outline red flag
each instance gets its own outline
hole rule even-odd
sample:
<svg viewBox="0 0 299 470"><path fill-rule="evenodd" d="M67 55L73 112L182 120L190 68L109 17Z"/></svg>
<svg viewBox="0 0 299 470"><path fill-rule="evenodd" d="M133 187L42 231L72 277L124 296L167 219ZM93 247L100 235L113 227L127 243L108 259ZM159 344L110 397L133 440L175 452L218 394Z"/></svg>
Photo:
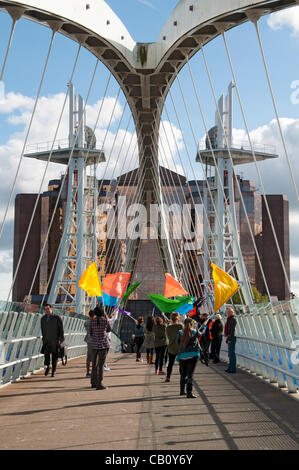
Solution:
<svg viewBox="0 0 299 470"><path fill-rule="evenodd" d="M113 297L122 298L126 289L128 283L131 275L131 273L127 273L119 272L120 273L111 274L107 274L104 279L102 287L102 290L104 293Z"/></svg>
<svg viewBox="0 0 299 470"><path fill-rule="evenodd" d="M196 315L197 311L196 306L191 310L190 311L188 314L189 317L192 317Z"/></svg>

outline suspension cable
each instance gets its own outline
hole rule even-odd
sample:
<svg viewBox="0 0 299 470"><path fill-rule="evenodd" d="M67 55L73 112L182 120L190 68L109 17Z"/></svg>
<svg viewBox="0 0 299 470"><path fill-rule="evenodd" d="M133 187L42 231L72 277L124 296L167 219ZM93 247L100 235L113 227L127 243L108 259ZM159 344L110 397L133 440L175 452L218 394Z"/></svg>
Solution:
<svg viewBox="0 0 299 470"><path fill-rule="evenodd" d="M10 34L8 43L7 47L3 64L0 76L0 83L3 79L3 78L9 53L11 45L14 32L17 20L17 18L13 18L13 21Z"/></svg>
<svg viewBox="0 0 299 470"><path fill-rule="evenodd" d="M225 34L223 31L222 34L230 66L232 75L236 89L239 102L244 122L250 145L255 165L261 187L265 205L268 215L271 227L277 250L283 271L288 288L291 293L290 285L284 262L282 256L278 241L273 222L265 192L265 191L261 175L257 162L255 153L248 126L240 94L238 85L232 63L227 43Z"/></svg>
<svg viewBox="0 0 299 470"><path fill-rule="evenodd" d="M56 129L49 155L46 164L42 178L37 196L35 202L31 217L24 240L18 262L15 270L13 279L11 287L9 292L8 299L13 288L19 269L23 256L33 222L37 209L38 204L41 196L43 186L48 168L51 161L52 156L55 143L59 128L62 120L63 114L69 93L69 86L66 93ZM77 64L81 46L80 44L75 60L72 72L69 82L71 84L73 77ZM94 73L95 74L98 63L98 60L95 68Z"/></svg>
<svg viewBox="0 0 299 470"><path fill-rule="evenodd" d="M249 229L251 237L254 247L258 262L259 266L265 285L269 301L271 301L270 294L267 283L264 273L260 257L257 249L256 244L249 219L247 211L239 182L238 183L238 189L242 206L246 219L247 225ZM212 153L214 164L216 160L209 133L208 134L208 129L206 121L202 107L192 71L188 60L187 64L193 87L195 94L196 100L198 104L201 116L209 143L209 147ZM202 158L200 152L199 153L201 164L203 166ZM210 196L212 199L210 186L208 186Z"/></svg>
<svg viewBox="0 0 299 470"><path fill-rule="evenodd" d="M57 31L53 30L45 64L43 70L41 79L37 94L34 105L26 135L21 155L19 161L11 190L9 196L3 220L2 221L0 229L0 238L1 238L6 220L12 197L13 193L15 189L16 183L20 169L24 154L25 149L33 120L37 106L40 94L44 79L49 59L52 48L53 43L56 32Z"/></svg>
<svg viewBox="0 0 299 470"><path fill-rule="evenodd" d="M287 149L285 138L283 134L281 123L278 112L276 101L274 95L273 88L271 82L269 71L266 60L263 47L258 24L258 20L251 20L254 24L258 39L260 49L262 57L266 75L269 88L276 118L283 146L284 151L288 166L291 179L297 200L299 204L299 194L294 175L294 173ZM223 32L224 39L226 44L225 36Z"/></svg>

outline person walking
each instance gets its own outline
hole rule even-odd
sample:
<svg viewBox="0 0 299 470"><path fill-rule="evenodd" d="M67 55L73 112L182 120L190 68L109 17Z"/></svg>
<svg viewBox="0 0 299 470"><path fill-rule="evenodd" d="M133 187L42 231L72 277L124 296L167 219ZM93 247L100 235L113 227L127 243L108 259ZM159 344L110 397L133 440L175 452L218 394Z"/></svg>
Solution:
<svg viewBox="0 0 299 470"><path fill-rule="evenodd" d="M200 339L200 345L202 353L201 360L204 363L208 366L209 362L209 350L211 342L210 333L210 331L212 320L208 320L209 315L207 314L209 313L201 313L198 320L198 328L201 334Z"/></svg>
<svg viewBox="0 0 299 470"><path fill-rule="evenodd" d="M187 398L197 398L197 396L192 393L193 387L193 376L196 365L200 356L200 349L198 339L200 335L196 327L194 329L194 322L192 318L186 318L184 322L184 329L179 331L177 338L179 349L179 354L176 356L180 366L180 395L187 395ZM185 390L185 385L186 387L186 393Z"/></svg>
<svg viewBox="0 0 299 470"><path fill-rule="evenodd" d="M108 388L103 385L104 364L110 347L110 341L107 333L111 332L111 328L106 314L102 305L98 305L94 310L95 316L90 322L89 331L91 338L92 362L91 383L91 387L97 390L102 390Z"/></svg>
<svg viewBox="0 0 299 470"><path fill-rule="evenodd" d="M214 363L219 363L220 361L220 356L219 358L222 341L223 333L223 323L220 314L216 314L215 319L212 325L211 330L212 339L211 346L211 354Z"/></svg>
<svg viewBox="0 0 299 470"><path fill-rule="evenodd" d="M92 356L91 343L90 328L90 324L91 320L95 317L94 311L90 309L89 314L89 318L84 322L84 326L86 330L87 333L84 339L84 340L87 344L87 348L86 367L86 377L91 377L90 368L90 366L92 362Z"/></svg>
<svg viewBox="0 0 299 470"><path fill-rule="evenodd" d="M115 320L115 315L116 311L114 310L112 313L108 314L108 320L110 327L110 332L107 333L107 335L109 339L109 340L111 344L111 334ZM104 366L104 371L110 371L110 369L107 363L105 363Z"/></svg>
<svg viewBox="0 0 299 470"><path fill-rule="evenodd" d="M226 309L227 316L227 320L224 329L224 333L226 337L226 342L228 345L228 351L229 365L225 372L232 373L236 373L236 356L235 352L236 342L237 339L235 335L235 329L237 324L237 320L233 308L230 307Z"/></svg>
<svg viewBox="0 0 299 470"><path fill-rule="evenodd" d="M155 346L154 321L154 317L150 314L147 318L145 327L144 332L145 330L144 346L146 350L147 362L147 364L154 364L153 358L154 356L153 354Z"/></svg>
<svg viewBox="0 0 299 470"><path fill-rule="evenodd" d="M144 320L142 316L139 316L137 320L133 318L133 319L135 323L135 327L133 337L134 335L134 341L136 345L136 362L142 362L141 355L141 348L144 341L145 334L144 327L143 322L144 324Z"/></svg>
<svg viewBox="0 0 299 470"><path fill-rule="evenodd" d="M182 323L180 323L180 315L176 312L172 312L170 318L170 324L166 328L166 334L168 341L168 359L167 374L165 382L170 382L170 379L172 371L176 356L179 350L178 348L177 337L179 331L183 329Z"/></svg>
<svg viewBox="0 0 299 470"><path fill-rule="evenodd" d="M165 355L165 350L167 345L166 328L168 321L167 317L162 313L163 317L162 319L160 316L156 317L154 326L155 344L155 351L156 355L155 364L155 373L163 375L166 373L163 371L163 363Z"/></svg>
<svg viewBox="0 0 299 470"><path fill-rule="evenodd" d="M64 333L63 324L62 320L60 316L53 313L52 306L49 304L45 304L44 307L45 314L41 319L42 347L41 351L44 355L45 375L46 377L49 373L50 369L50 362L52 362L52 372L51 376L54 377L55 375L57 364L59 352L59 346L64 340Z"/></svg>

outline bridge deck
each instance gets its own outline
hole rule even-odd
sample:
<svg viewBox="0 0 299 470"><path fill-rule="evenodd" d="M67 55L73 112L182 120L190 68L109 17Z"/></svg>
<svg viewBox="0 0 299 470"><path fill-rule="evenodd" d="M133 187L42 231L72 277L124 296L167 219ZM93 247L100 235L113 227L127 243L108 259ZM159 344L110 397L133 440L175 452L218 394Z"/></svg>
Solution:
<svg viewBox="0 0 299 470"><path fill-rule="evenodd" d="M66 367L59 365L55 378L46 377L40 372L0 389L0 449L76 449L131 450L148 449L153 450L248 449L299 450L299 402L244 371L228 375L224 372L225 364L212 365L208 368L200 363L196 368L194 390L198 397L192 400L179 396L179 376L176 364L170 383L163 383L164 377L153 374L153 366L135 362L135 356L131 354L109 355L110 372L106 372L104 382L109 388L103 392L90 388L89 379L85 378L85 358L71 360Z"/></svg>

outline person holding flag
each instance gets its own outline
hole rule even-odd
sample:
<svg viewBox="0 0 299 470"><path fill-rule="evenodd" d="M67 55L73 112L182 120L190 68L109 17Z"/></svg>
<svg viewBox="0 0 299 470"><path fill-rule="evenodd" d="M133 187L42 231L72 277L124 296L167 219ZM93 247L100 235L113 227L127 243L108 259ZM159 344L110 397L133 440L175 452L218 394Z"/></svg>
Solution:
<svg viewBox="0 0 299 470"><path fill-rule="evenodd" d="M108 388L103 385L104 364L110 347L110 341L108 335L111 329L108 319L103 307L100 303L94 310L95 317L91 320L89 328L89 332L91 339L92 361L91 386L92 388L96 388L96 390L102 390Z"/></svg>
<svg viewBox="0 0 299 470"><path fill-rule="evenodd" d="M201 355L201 362L205 364L207 367L209 364L209 350L211 342L210 331L210 329L212 325L212 320L206 312L202 312L199 316L198 323L198 327L200 334L199 340L202 354Z"/></svg>

